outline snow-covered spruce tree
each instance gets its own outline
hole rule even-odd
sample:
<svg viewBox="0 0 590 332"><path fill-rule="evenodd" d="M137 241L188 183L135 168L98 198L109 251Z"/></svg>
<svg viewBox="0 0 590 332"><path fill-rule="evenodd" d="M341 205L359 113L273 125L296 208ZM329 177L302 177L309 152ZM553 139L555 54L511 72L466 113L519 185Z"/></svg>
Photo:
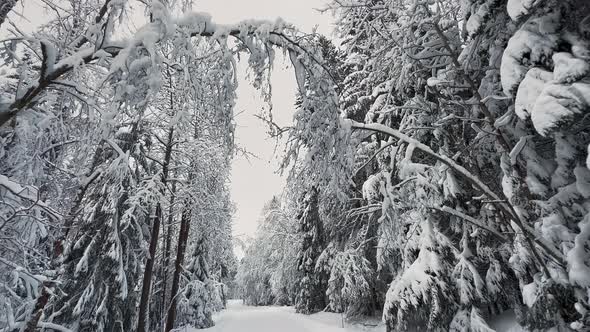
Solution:
<svg viewBox="0 0 590 332"><path fill-rule="evenodd" d="M269 281L271 288L274 303L281 305L293 305L297 296L300 273L298 269L297 258L300 241L296 236L298 224L294 217L293 208L289 207L289 201L282 204L276 195L269 203L265 212L261 232L265 235L268 251L266 254L271 260L272 267Z"/></svg>
<svg viewBox="0 0 590 332"><path fill-rule="evenodd" d="M207 145L207 149L215 153L209 156L207 151L200 151L199 156L208 156L207 163L199 165L192 163L196 169L203 169L207 171L194 175L194 183L202 183L201 189L187 188L191 194L199 199L191 201L199 205L191 211L191 229L187 244L186 262L183 268L184 273L187 277L188 282L182 282L177 298L178 316L175 322L177 326L187 325L199 328L205 328L213 326L212 313L223 308L222 294L223 290L221 282L211 271L212 262L216 260L219 265L221 258L210 249L221 249L220 253L232 250L231 242L221 242L219 230L228 230L227 226L231 221L231 205L229 201L229 188L227 187L230 150L231 146L224 146L212 139ZM215 127L210 128L212 136L209 138L224 137L215 134L215 131L228 130L232 129L218 123ZM230 121L226 121L228 125L233 126ZM219 243L214 246L215 241Z"/></svg>
<svg viewBox="0 0 590 332"><path fill-rule="evenodd" d="M510 154L510 163L522 161L526 166L526 182L535 200L531 202L523 202L519 196L522 191L513 181L505 181L504 188L510 201L521 210L534 210L532 226L548 244L556 248L556 254L565 260L546 260L546 270L529 271L531 254L525 250L515 251L512 261L521 283L523 299L527 307L523 320L524 325L531 329L544 329L555 326L583 329L589 324L588 311L589 305L588 290L589 248L581 244L588 239L587 232L588 198L586 185L589 181L588 148L590 141L584 112L590 105L586 96L590 95L590 86L588 82L590 65L589 48L590 39L588 21L590 9L586 3L578 1L550 1L543 4L508 1L508 12L518 27L510 38L502 59L501 75L503 92L515 100L514 111L520 121L524 122L529 126L520 125L515 128L520 141ZM505 179L513 179L517 174L504 171ZM537 155L531 155L524 145L531 145ZM537 142L544 140L550 144L547 148Z"/></svg>
<svg viewBox="0 0 590 332"><path fill-rule="evenodd" d="M183 288L178 305L178 324L182 325L186 324L198 328L207 328L213 326L212 314L215 308L214 302L217 294L217 290L213 281L210 276L208 261L209 260L206 239L202 235L189 251L189 262L186 267L186 271L190 276L189 283Z"/></svg>
<svg viewBox="0 0 590 332"><path fill-rule="evenodd" d="M229 192L227 184L222 191L215 195L216 201L215 210L212 211L212 215L216 220L215 226L209 227L208 238L210 242L210 246L209 250L211 254L209 263L210 279L214 282L216 299L213 302L213 308L217 311L225 308L227 304L227 300L233 298L230 289L234 281L238 266L237 259L234 252L234 247L232 233L232 217L234 213L234 207Z"/></svg>
<svg viewBox="0 0 590 332"><path fill-rule="evenodd" d="M271 290L270 281L270 270L264 256L259 253L264 252L264 248L259 239L255 239L247 248L241 261L236 276L236 282L239 289L239 293L245 304L255 306L273 304L274 297Z"/></svg>
<svg viewBox="0 0 590 332"><path fill-rule="evenodd" d="M310 192L306 193L302 200L300 207L302 211L298 217L299 225L298 233L301 238L301 242L299 252L297 259L298 269L301 275L298 293L295 302L295 307L297 312L308 314L322 310L326 306L325 295L326 286L325 281L321 274L315 272L316 262L324 248L325 242L323 228L323 222L320 217L319 210L319 194L317 188L312 188Z"/></svg>
<svg viewBox="0 0 590 332"><path fill-rule="evenodd" d="M575 8L587 8L575 1L558 6L559 10L526 2L479 1L458 3L451 1L437 3L438 8L422 2L382 2L358 1L344 6L333 4L340 17L340 30L344 31L351 60L363 74L356 77L371 77L362 82L373 85L363 99L354 83L350 84L354 100L369 100L371 107L364 121L381 123L387 126L352 124L357 128L371 128L411 144L425 143L429 146L416 145L418 149L442 162L433 176L443 183L441 190L443 201L432 206L438 211L450 214L450 228L438 222L444 233L466 241L453 241L457 251L453 271L458 278L456 308L487 305L491 314L513 306L526 326L541 328L568 324L576 320L573 303L563 300L572 294L563 273L564 256L555 248L571 248L572 239L578 231L573 220L565 238L555 238L549 230L558 219L545 219L545 229L531 227L546 211L566 209L568 218L581 219L568 205L585 206L574 201L552 199L550 204L535 205L551 186L562 195L568 192L555 184L576 170L582 180L584 170L558 156L571 155L571 151L582 151L577 160L583 163L587 145L584 130L574 130L582 136L581 148L565 149L573 146L563 133L555 139L557 154L546 147L552 141L538 136L509 112L511 104L502 94L500 83L516 74L522 78L530 66L554 66L548 57L556 48L579 44L568 40L583 40L585 10L579 11L572 20L556 19L555 13L565 14ZM392 156L393 164L382 177L374 179L376 188L391 181L397 190L414 182L399 175L396 157L406 149L402 143ZM507 26L514 31L505 10L507 5L512 16L514 11L524 11L522 32L508 42L506 34L496 27ZM537 309L522 307L520 290L526 285L527 294L543 294L542 288L552 295L539 298ZM396 264L386 260L400 260L391 248L380 249L379 260L395 272ZM481 326L481 315L471 309L469 315L457 313L457 322L469 317L474 325ZM381 243L390 246L395 243L383 236L399 227L394 222L383 228ZM386 189L379 194L386 197L392 193L391 203L408 197ZM477 232L461 230L458 224L467 222L477 228ZM486 290L481 287L483 277L472 273L486 268ZM537 20L538 11L554 15L543 22ZM508 43L508 49L504 54L508 69L500 68L502 52ZM464 15L463 27L458 26L453 13ZM518 59L524 69L514 70L512 58ZM534 312L553 312L542 321ZM442 326L431 326L432 330L448 328L441 321ZM533 30L547 38L525 33ZM506 236L496 230L499 225L501 231L516 235ZM526 323L527 317L531 317L538 324ZM585 313L582 301L575 305ZM558 45L552 50L542 43ZM497 286L500 281L507 286L501 290ZM471 325L454 324L454 329ZM358 117L358 108L349 112ZM424 159L421 163L431 164L433 160ZM538 68L532 68L529 73L536 74ZM517 96L516 108L522 110ZM535 288L538 282L547 286ZM549 242L542 236L554 237ZM556 69L560 62L553 59ZM505 195L511 200L504 204ZM503 168L497 167L501 158ZM536 299L527 295L524 299Z"/></svg>
<svg viewBox="0 0 590 332"><path fill-rule="evenodd" d="M274 197L264 206L255 236L246 249L245 255L239 265L236 280L240 293L246 304L253 305L266 305L270 304L293 305L299 288L299 272L297 266L297 259L299 244L297 237L297 222L290 215L289 208L282 206L278 197Z"/></svg>
<svg viewBox="0 0 590 332"><path fill-rule="evenodd" d="M157 185L149 182L143 183L146 187L136 185L138 180L129 165L128 155L134 152L134 144L137 140L140 124L135 123L129 131L116 136L116 140L110 140L112 146L102 151L106 168L105 173L91 187L83 201L84 208L74 222L74 226L69 230L61 261L63 270L59 272L60 280L64 280L59 291L50 301L45 312L48 321L76 329L108 330L132 328L135 323L135 304L138 294L136 288L140 273L139 258L135 252L141 248L143 242L141 236L144 232L141 225L147 219L146 206L150 206L150 198L156 195L150 191L157 190Z"/></svg>
<svg viewBox="0 0 590 332"><path fill-rule="evenodd" d="M396 141L382 142L379 135L371 139L377 145L369 155L371 159L383 152L383 162L377 164L377 173L368 178L363 189L367 201L376 202L382 197L389 203L383 205L381 236L377 260L382 271L386 267L394 277L387 299L384 315L390 329L403 329L418 323L422 329L435 329L448 326L456 308L454 287L449 276L454 259L452 242L440 231L447 233L448 218L433 217L440 213L417 207L421 205L438 206L445 196L453 198L450 194L442 195L447 186L424 188L423 178L445 183L446 177L452 185L452 172L445 177L438 175L438 169L445 169L434 160L418 154L419 164L412 160L414 148L403 144L394 145ZM432 103L430 95L423 96L416 90L425 88L428 73L419 71L438 59L424 56L424 65L420 60L421 54L417 55L405 51L395 44L413 40L404 34L414 32L413 41L416 45L416 52L421 52L420 43L431 43L438 53L445 48L443 43L435 44L437 35L420 26L419 15L430 15L422 10L420 6L400 5L397 12L389 12L378 4L368 4L357 11L345 9L341 29L354 29L352 22L359 24L359 17L368 17L366 21L360 21L360 25L370 26L376 20L388 22L380 26L387 30L390 25L392 30L377 34L367 29L360 33L355 29L347 46L352 60L356 60L358 70L369 71L373 81L367 80L373 87L362 97L353 83L343 94L350 94L353 99L367 101L371 107L359 108L358 102L350 112L357 117L364 112L366 122L379 122L409 130L411 135L431 144L444 145L446 130L442 129L433 135L428 128L436 129L434 125L434 114L444 108ZM413 302L403 297L405 287L402 282L413 271L435 274L430 281L433 293L408 293L409 298L420 298L423 305L406 305ZM422 232L428 231L437 235L423 234L427 239L438 239L426 247L409 246L405 244L395 247L400 237L420 238ZM364 42L380 49L375 58L359 55L360 50L367 50ZM434 266L423 264L429 251L442 264ZM408 226L396 226L400 219L407 219ZM394 32L396 40L380 39ZM426 220L433 225L421 225L420 219ZM401 262L389 263L386 259L401 260ZM371 167L363 166L370 174ZM433 314L428 318L425 313ZM374 35L370 39L366 34ZM431 50L423 50L425 54Z"/></svg>
<svg viewBox="0 0 590 332"><path fill-rule="evenodd" d="M349 319L364 315L372 315L382 307L382 301L376 295L377 289L376 275L377 265L375 251L377 244L378 221L380 212L379 206L374 204L367 206L343 202L338 198L336 193L325 191L319 201L320 217L323 221L325 238L327 243L316 263L315 273L322 278L327 278L327 309L337 312L344 312ZM354 181L363 180L363 176L356 176ZM358 194L350 189L348 193L353 195ZM357 198L352 202L359 202L362 198Z"/></svg>
<svg viewBox="0 0 590 332"><path fill-rule="evenodd" d="M105 171L91 187L83 200L84 210L72 221L73 226L67 235L59 279L63 281L63 290L55 295L48 304L45 314L48 321L75 329L108 330L127 330L136 327L136 303L139 295L138 288L141 272L141 251L146 248L143 235L148 233L145 226L151 220L150 213L162 191L160 175L152 176L153 170L150 164L145 162L143 144L148 144L144 129L144 118L150 93L158 90L157 56L144 42L133 42L113 62L105 81L110 82L114 93L110 105L111 117L102 119L101 137L105 142L98 158ZM153 15L158 25L163 25L163 16ZM118 125L130 120L131 125ZM152 62L143 61L151 56Z"/></svg>
<svg viewBox="0 0 590 332"><path fill-rule="evenodd" d="M382 308L386 286L390 281L382 281L377 273L378 267L377 257L381 210L379 203L379 192L373 192L369 187L375 182L367 180L383 162L383 158L374 158L374 153L380 149L380 142L376 140L376 136L372 136L370 142L362 142L354 158L356 171L352 174L353 183L358 186L353 190L349 189L344 192L351 197L347 202L338 198L338 193L325 191L320 200L320 213L324 221L324 228L326 236L330 240L316 265L316 273L324 273L329 276L327 293L330 309L339 312L345 312L348 319L361 315L372 315ZM363 186L362 190L358 190L359 186Z"/></svg>
<svg viewBox="0 0 590 332"><path fill-rule="evenodd" d="M0 208L2 219L0 230L4 239L0 245L2 252L1 256L8 261L0 267L2 282L13 287L16 292L3 293L9 288L0 289L0 296L7 300L6 312L13 316L14 329L28 318L37 297L42 293L41 281L53 278L55 271L51 259L59 254L61 246L57 243L62 233L64 223L67 224L72 207L78 199L77 191L93 178L85 154L92 154L96 143L95 132L96 122L89 119L97 115L96 110L103 102L98 98L80 98L81 92L93 87L96 81L92 79L82 80L90 75L83 69L70 73L68 79L82 81L75 86L62 82L62 88L48 91L44 97L37 100L36 107L32 108L17 121L13 121L0 128L0 173L3 179ZM22 93L37 82L39 71L47 70L35 54L42 54L47 51L37 43L15 39L3 43L0 48L1 60L1 72L0 104L5 105L10 102L14 95ZM67 33L58 27L58 22L49 22L34 36L51 40L67 39ZM96 107L89 106L90 99L96 101ZM30 288L32 282L38 285ZM24 296L27 302L22 302Z"/></svg>
<svg viewBox="0 0 590 332"><path fill-rule="evenodd" d="M375 235L377 218L364 216L349 218L345 211L352 206L347 200L352 193L349 181L343 181L350 173L347 155L338 153L328 158L322 153L329 150L332 144L340 145L346 151L349 147L342 132L325 135L340 126L340 118L337 111L334 96L325 94L330 91L314 83L314 77L308 76L298 92L308 94L305 104L300 97L298 101L297 128L289 133L296 143L289 147L286 162L293 162L293 170L289 176L287 200L296 205L301 198L310 201L310 193L317 193L318 217L321 221L323 237L331 240L319 245L322 251L314 265L313 272L304 270L299 259L302 282L318 284L326 293L326 309L340 312L346 311L349 316L374 312L372 271L375 267L374 256L370 252L376 243ZM336 49L330 41L321 36L311 41L318 50L324 62L324 66L330 74L328 79L338 88L350 67L342 61L342 53ZM308 151L304 163L292 157L298 154L292 149L298 145ZM302 233L298 236L305 247L307 238L317 241L318 235ZM361 264L362 275L358 275L359 270L354 267L357 262ZM328 160L339 160L341 163L324 163ZM354 180L363 182L362 175ZM354 280L365 282L353 285ZM320 133L314 133L312 129L320 129ZM334 255L338 256L339 260L334 260ZM342 287L345 283L347 287L342 291ZM317 135L325 137L323 141ZM303 207L311 205L306 202ZM327 96L322 101L321 96ZM327 127L328 131L321 131ZM309 274L314 276L305 278Z"/></svg>
<svg viewBox="0 0 590 332"><path fill-rule="evenodd" d="M362 254L362 247L334 253L329 251L330 247L322 253L316 265L325 264L330 267L328 285L326 292L329 302L330 309L336 312L344 312L348 318L354 317L365 314L372 314L371 310L373 302L373 270L370 263ZM323 262L322 259L329 259L329 262Z"/></svg>

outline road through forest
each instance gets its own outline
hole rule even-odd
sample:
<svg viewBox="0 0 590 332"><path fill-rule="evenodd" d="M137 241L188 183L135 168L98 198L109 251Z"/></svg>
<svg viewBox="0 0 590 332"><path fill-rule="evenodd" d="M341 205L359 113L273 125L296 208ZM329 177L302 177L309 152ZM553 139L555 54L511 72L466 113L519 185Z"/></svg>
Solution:
<svg viewBox="0 0 590 332"><path fill-rule="evenodd" d="M348 332L371 331L380 332L385 330L374 327L367 329L363 327L342 327L339 321L341 315L330 313L322 313L310 316L307 316L295 313L293 307L256 307L246 306L242 304L241 300L233 300L228 303L228 308L219 314L216 318L216 325L208 329L197 331L216 332Z"/></svg>

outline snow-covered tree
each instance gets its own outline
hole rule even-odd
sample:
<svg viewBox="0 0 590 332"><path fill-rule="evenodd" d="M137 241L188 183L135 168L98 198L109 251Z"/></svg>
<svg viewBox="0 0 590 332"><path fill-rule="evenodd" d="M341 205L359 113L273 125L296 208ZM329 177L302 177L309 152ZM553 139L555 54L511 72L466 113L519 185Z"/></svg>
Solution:
<svg viewBox="0 0 590 332"><path fill-rule="evenodd" d="M319 195L317 189L312 188L311 192L306 193L300 205L301 212L298 217L299 225L298 233L301 238L301 243L298 252L297 261L298 267L301 277L298 287L298 292L295 302L295 307L298 312L308 314L322 310L326 306L325 299L325 291L326 287L324 278L320 273L316 273L315 267L318 259L325 245L323 222L320 217L319 210Z"/></svg>
<svg viewBox="0 0 590 332"><path fill-rule="evenodd" d="M521 325L530 330L569 329L584 331L589 324L590 224L590 137L587 113L590 97L590 8L584 0L348 0L329 3L342 44L337 50L327 38L302 34L285 22L246 21L231 25L216 24L207 14L181 12L190 2L146 2L147 23L122 39L119 31L127 26L131 1L53 0L55 16L30 35L10 30L14 37L0 42L0 233L0 277L6 286L0 290L0 328L7 330L168 330L181 325L211 326L211 313L223 307L224 285L235 267L231 247L231 205L227 186L228 170L234 149L232 121L236 87L236 59L247 54L253 84L269 102L271 89L269 80L275 52L282 49L294 65L298 94L293 126L289 128L283 166L291 169L285 198L272 200L263 212L261 225L237 272L237 282L247 304L292 304L303 314L327 309L352 315L369 314L381 307L388 331L414 329L433 331L489 331L490 317L513 309ZM16 2L8 1L0 5L0 25Z"/></svg>
<svg viewBox="0 0 590 332"><path fill-rule="evenodd" d="M233 149L232 113L236 89L235 62L238 53L248 53L254 84L268 98L268 73L272 66L274 46L291 53L299 77L306 70L320 78L321 62L304 49L305 38L285 22L248 21L228 26L215 24L207 14L185 13L175 18L167 4L157 1L147 3L148 23L122 40L116 31L126 25L130 2L63 1L55 8L56 16L31 36L19 36L3 43L2 55L8 62L2 72L3 85L0 107L3 145L2 150L3 194L9 203L6 207L8 223L23 221L9 230L15 234L31 227L23 222L35 214L41 223L64 221L51 237L45 235L42 226L32 232L30 246L56 248L37 260L46 267L26 266L20 277L13 277L11 271L22 267L13 263L1 273L27 292L27 302L6 300L2 304L10 307L9 328L46 326L96 330L131 329L155 326L167 315L167 330L175 326L177 295L185 286L181 275L185 262L185 251L194 247L191 226L217 210L216 221L202 227L223 230L226 234L207 234L224 240L214 244L223 248L223 256L214 256L210 265L220 269L211 275L216 293L223 293L219 283L232 263L229 218L230 205L227 201L225 181ZM164 279L159 307L147 306L153 287L154 263L164 245L163 261L168 268L174 260L174 268L156 272ZM50 176L60 172L69 175L73 184L61 180L54 189L48 187ZM41 198L51 191L59 192L54 207ZM166 237L160 241L159 230L163 220L167 220ZM14 168L20 164L30 166L30 173ZM174 219L180 219L180 229L172 226ZM176 245L176 258L172 257L172 245ZM37 276L43 270L47 271L46 276ZM13 304L19 308L14 316Z"/></svg>
<svg viewBox="0 0 590 332"><path fill-rule="evenodd" d="M263 208L256 234L247 248L244 257L239 265L236 280L241 295L246 304L253 305L284 304L293 305L299 288L299 273L297 267L297 257L299 242L297 238L297 224L295 219L289 216L289 208L283 205L278 197L273 197Z"/></svg>

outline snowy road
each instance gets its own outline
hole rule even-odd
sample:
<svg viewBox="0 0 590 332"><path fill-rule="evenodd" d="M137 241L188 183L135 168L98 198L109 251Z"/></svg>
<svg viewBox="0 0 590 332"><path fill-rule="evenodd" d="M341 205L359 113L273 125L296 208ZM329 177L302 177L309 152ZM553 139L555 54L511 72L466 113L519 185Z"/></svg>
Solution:
<svg viewBox="0 0 590 332"><path fill-rule="evenodd" d="M241 301L233 301L228 304L228 309L219 314L216 318L216 326L209 329L189 331L224 332L358 332L363 331L380 332L385 330L382 328L348 327L342 328L341 325L340 315L331 313L321 313L310 316L305 316L294 312L293 308L287 307L253 307L241 305Z"/></svg>
<svg viewBox="0 0 590 332"><path fill-rule="evenodd" d="M342 328L341 314L322 312L307 316L295 313L293 307L252 307L243 305L239 299L228 302L228 308L215 316L216 326L202 330L183 328L175 330L175 332L384 332L385 328L378 318L366 319L363 324L352 325L348 323ZM508 311L493 320L490 325L496 332L525 332L516 323L513 311Z"/></svg>

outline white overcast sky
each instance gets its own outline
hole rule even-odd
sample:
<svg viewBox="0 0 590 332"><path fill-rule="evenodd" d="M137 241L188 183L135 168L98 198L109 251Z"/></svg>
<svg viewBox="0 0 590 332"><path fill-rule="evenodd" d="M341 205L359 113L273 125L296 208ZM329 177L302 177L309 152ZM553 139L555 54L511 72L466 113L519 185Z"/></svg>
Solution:
<svg viewBox="0 0 590 332"><path fill-rule="evenodd" d="M263 205L275 195L280 193L285 181L276 172L278 168L278 159L283 150L283 146L278 146L274 155L275 142L267 136L266 126L254 116L263 106L258 93L242 79L238 92L238 98L235 114L241 113L235 118L238 126L236 135L238 143L249 151L257 155L259 159L249 158L249 161L241 156L236 157L233 163L231 181L232 196L237 208L234 226L234 236L253 235ZM316 25L318 32L330 36L332 29L332 19L329 13L321 14L315 9L325 7L326 0L206 0L198 1L195 10L211 13L213 20L219 23L230 23L250 18L274 20L279 17L306 32L311 32ZM290 64L278 55L272 80L273 102L273 112L276 122L282 125L290 125L293 116L296 86L295 79Z"/></svg>
<svg viewBox="0 0 590 332"><path fill-rule="evenodd" d="M233 162L231 178L231 192L237 208L234 221L234 235L242 237L254 235L262 206L275 195L280 193L286 181L277 174L278 163L283 147L278 145L275 155L275 141L267 137L267 127L258 119L254 117L264 105L259 97L259 93L252 88L245 79L241 79L235 113L240 115L236 116L237 128L236 136L238 144L259 157L247 159L238 155ZM216 23L233 23L248 19L263 19L274 20L279 17L285 21L293 24L305 32L311 32L315 26L318 32L331 37L333 19L329 13L321 14L316 9L324 7L328 0L196 0L193 9L199 12L208 12ZM281 125L291 125L293 112L296 84L290 64L277 52L276 60L272 81L274 119ZM16 8L16 12L9 16L24 31L29 32L48 19L41 0L21 0ZM132 16L138 16L134 25L141 26L145 21L140 17L141 13L136 13ZM0 36L6 36L6 23L0 31ZM245 76L244 70L240 75ZM241 68L246 68L242 63Z"/></svg>

